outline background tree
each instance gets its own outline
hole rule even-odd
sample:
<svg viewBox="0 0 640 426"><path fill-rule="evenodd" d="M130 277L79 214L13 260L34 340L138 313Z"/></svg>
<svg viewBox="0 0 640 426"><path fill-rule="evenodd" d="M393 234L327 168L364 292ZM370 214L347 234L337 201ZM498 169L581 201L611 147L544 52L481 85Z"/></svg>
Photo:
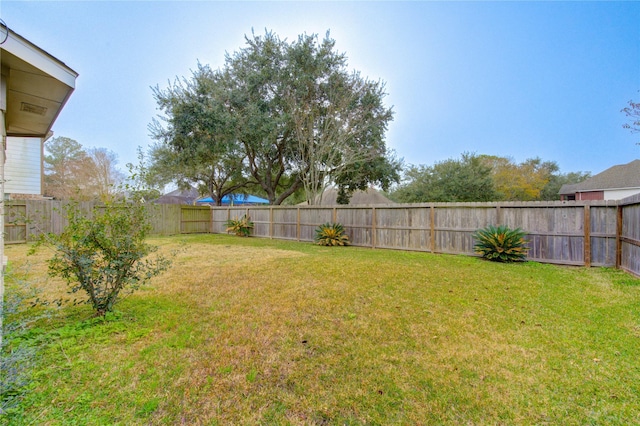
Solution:
<svg viewBox="0 0 640 426"><path fill-rule="evenodd" d="M577 172L561 173L558 172L551 175L550 179L541 192L540 199L547 201L560 200L560 196L559 191L563 184L577 184L591 177L591 173L579 171Z"/></svg>
<svg viewBox="0 0 640 426"><path fill-rule="evenodd" d="M183 79L177 81L164 90L154 88L154 96L164 114L161 118L162 122L155 120L150 127L151 134L159 142L150 151L151 171L158 181L165 183L173 181L184 187L195 185L202 194L209 194L217 205L221 205L223 197L247 186L250 181L243 176L245 154L236 137L236 122L228 108L228 85L223 82L224 75L218 71L212 71L209 67L198 64L198 69L193 72L191 79Z"/></svg>
<svg viewBox="0 0 640 426"><path fill-rule="evenodd" d="M364 79L356 72L346 72L346 55L334 52L335 41L327 37L320 43L317 36L303 35L288 47L287 54L289 69L285 74L289 80L284 97L286 110L291 120L297 142L297 150L294 154L293 161L304 187L307 200L311 205L320 200L322 193L331 182L338 184L342 201L347 201L354 189L365 189L369 183L378 183L388 187L389 180L398 176L393 163L387 160L384 134L392 117L391 109L384 107L382 100L385 95L384 84Z"/></svg>
<svg viewBox="0 0 640 426"><path fill-rule="evenodd" d="M495 191L491 168L477 155L469 153L463 153L460 160L451 159L440 162L432 166L410 166L405 172L404 183L389 195L396 201L405 203L426 202L456 202L489 201L495 200L499 196Z"/></svg>
<svg viewBox="0 0 640 426"><path fill-rule="evenodd" d="M126 180L125 187L127 194L127 198L135 202L143 202L155 200L163 194L164 184L159 182L156 176L150 171L150 165L148 157L142 148L138 147L137 152L138 164L128 163L126 166L129 172Z"/></svg>
<svg viewBox="0 0 640 426"><path fill-rule="evenodd" d="M409 166L405 171L403 184L394 189L389 195L393 199L400 202L455 201L517 201L560 200L559 191L563 184L579 183L591 176L589 172L560 173L558 163L551 161L543 161L539 158L528 159L519 164L507 157L480 155L465 153L460 160L451 159L431 166Z"/></svg>
<svg viewBox="0 0 640 426"><path fill-rule="evenodd" d="M86 151L80 143L72 139L64 137L57 137L52 139L45 144L46 155L44 157L44 194L59 199L68 199L85 200L98 199L104 201L117 193L117 189L124 179L124 174L117 169L117 155L113 152L104 148L90 148Z"/></svg>
<svg viewBox="0 0 640 426"><path fill-rule="evenodd" d="M631 99L626 107L621 110L629 119L629 123L625 123L622 127L629 130L633 133L640 133L640 103L634 103Z"/></svg>
<svg viewBox="0 0 640 426"><path fill-rule="evenodd" d="M354 190L365 188L369 183L385 186L398 178L399 163L387 154L383 133L392 117L391 110L383 106L384 84L360 78L359 74L347 72L345 56L334 51L334 41L327 37L320 43L317 36L301 36L294 43L288 43L269 31L263 36L246 37L246 47L226 57L224 69L215 71L200 65L190 80L181 79L164 91L156 87L154 95L164 116L150 125L153 137L160 143L150 151L154 171L177 182L199 183L216 200L229 193L250 190L266 197L271 204L279 204L302 188L307 190L307 199L313 201L330 182L339 185L344 199Z"/></svg>
<svg viewBox="0 0 640 426"><path fill-rule="evenodd" d="M237 121L237 137L245 152L248 169L252 178L264 193L270 204L280 204L300 187L302 183L291 162L295 141L292 127L285 111L283 96L287 82L285 75L287 68L287 43L277 37L274 33L266 32L264 37L256 36L245 38L247 46L231 55L227 55L225 67L229 76L229 87L231 94L230 109Z"/></svg>
<svg viewBox="0 0 640 426"><path fill-rule="evenodd" d="M74 140L66 137L54 137L45 143L44 170L45 170L44 183L44 194L59 199L68 199L79 193L86 188L87 180L89 176L87 172L90 167L91 160L83 148L81 144Z"/></svg>
<svg viewBox="0 0 640 426"><path fill-rule="evenodd" d="M96 199L103 201L103 202L121 193L121 184L124 182L125 176L121 171L116 168L118 161L117 154L105 148L88 148L87 153L90 160L87 164L88 168L84 173L89 175L87 181L87 187L85 191Z"/></svg>
<svg viewBox="0 0 640 426"><path fill-rule="evenodd" d="M550 181L553 174L560 170L556 162L544 162L539 158L528 159L518 165L512 158L493 156L481 156L482 161L490 167L491 167L496 191L500 200L513 201L527 201L540 200L544 189Z"/></svg>
<svg viewBox="0 0 640 426"><path fill-rule="evenodd" d="M370 186L372 182L380 186L384 191L388 191L392 184L400 182L403 165L402 159L397 159L392 152L388 152L385 156L379 156L367 161L359 161L347 167L343 168L336 173L334 181L337 187L337 204L348 204L354 191L360 190L364 191Z"/></svg>

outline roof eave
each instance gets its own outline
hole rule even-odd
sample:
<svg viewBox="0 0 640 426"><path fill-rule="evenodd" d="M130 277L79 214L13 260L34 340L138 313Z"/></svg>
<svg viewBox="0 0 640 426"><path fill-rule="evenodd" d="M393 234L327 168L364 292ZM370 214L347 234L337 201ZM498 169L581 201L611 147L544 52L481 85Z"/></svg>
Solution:
<svg viewBox="0 0 640 426"><path fill-rule="evenodd" d="M75 88L75 81L79 74L68 66L63 62L10 29L6 27L7 33L7 38L0 46L4 50L18 57L60 81L73 89Z"/></svg>
<svg viewBox="0 0 640 426"><path fill-rule="evenodd" d="M8 136L27 137L46 137L50 132L55 122L74 90L78 73L53 56L5 26L0 22L0 29L5 37L0 37L0 62L2 73L2 106L5 111L5 131Z"/></svg>

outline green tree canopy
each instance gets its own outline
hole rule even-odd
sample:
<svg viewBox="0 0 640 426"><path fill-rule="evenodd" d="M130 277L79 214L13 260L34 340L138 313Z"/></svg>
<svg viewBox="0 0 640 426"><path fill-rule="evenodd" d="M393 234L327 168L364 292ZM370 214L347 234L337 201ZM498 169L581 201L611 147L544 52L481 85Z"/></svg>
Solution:
<svg viewBox="0 0 640 426"><path fill-rule="evenodd" d="M223 74L198 63L198 69L193 72L191 79L177 80L166 89L154 88L154 95L159 107L165 115L150 125L151 134L159 142L150 149L150 172L158 182L167 183L174 181L181 186L197 186L201 193L208 193L219 206L223 197L246 186L249 182L243 174L245 154L235 135L236 122L228 107L228 94Z"/></svg>
<svg viewBox="0 0 640 426"><path fill-rule="evenodd" d="M227 55L224 67L216 72L201 64L190 80L182 79L165 89L155 88L154 95L164 115L150 126L153 137L159 142L151 151L151 162L158 175L172 180L197 182L206 187L213 198L218 200L228 193L253 187L266 196L271 204L279 204L303 187L307 200L312 203L330 183L339 185L344 198L348 198L353 190L366 188L370 184L379 184L385 188L399 177L400 163L387 152L384 135L393 113L382 102L385 94L383 83L362 78L358 72L347 72L345 55L335 51L335 42L328 37L320 41L316 35L303 35L290 44L269 31L263 36L246 37L246 47Z"/></svg>
<svg viewBox="0 0 640 426"><path fill-rule="evenodd" d="M506 201L560 200L559 191L563 184L579 183L591 175L587 172L560 173L558 163L551 161L543 161L539 158L528 159L521 163L516 163L513 159L505 157L464 153L460 160L450 159L431 166L409 166L405 172L403 184L397 187L390 195L394 200L402 202Z"/></svg>
<svg viewBox="0 0 640 426"><path fill-rule="evenodd" d="M579 171L575 172L561 173L557 172L552 174L549 181L541 191L540 199L548 201L559 200L560 196L559 192L561 187L566 184L574 184L579 183L591 177L591 173Z"/></svg>
<svg viewBox="0 0 640 426"><path fill-rule="evenodd" d="M387 155L384 137L387 127L393 116L391 109L384 106L383 99L386 95L383 83L362 78L358 72L347 72L345 55L334 51L335 42L327 37L320 42L317 36L304 35L288 47L287 81L284 99L286 111L291 120L297 145L294 152L293 161L304 187L307 201L313 204L319 200L326 187L332 183L338 186L342 201L347 201L353 191L357 189L365 189L371 183L376 183L387 189L391 180L398 180L398 164Z"/></svg>
<svg viewBox="0 0 640 426"><path fill-rule="evenodd" d="M471 153L463 153L460 159L450 159L437 163L432 166L411 166L405 171L404 182L391 195L397 201L406 203L425 202L456 202L489 201L496 200L498 196L495 190L491 167L485 164L479 156Z"/></svg>
<svg viewBox="0 0 640 426"><path fill-rule="evenodd" d="M44 188L45 195L61 199L68 199L81 190L87 176L84 173L90 160L86 152L80 143L70 138L64 137L55 137L45 143L44 169L45 173L44 180L45 190Z"/></svg>
<svg viewBox="0 0 640 426"><path fill-rule="evenodd" d="M491 156L482 155L481 160L492 169L492 173L496 190L498 194L498 199L509 201L527 201L540 200L544 189L551 180L552 175L560 169L555 162L544 162L539 158L528 159L519 164L512 159L507 157Z"/></svg>

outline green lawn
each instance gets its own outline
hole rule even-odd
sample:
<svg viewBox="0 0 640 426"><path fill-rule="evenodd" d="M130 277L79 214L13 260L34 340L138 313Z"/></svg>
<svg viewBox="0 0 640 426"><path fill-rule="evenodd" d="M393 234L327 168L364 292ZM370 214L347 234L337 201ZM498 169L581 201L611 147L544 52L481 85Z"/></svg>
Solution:
<svg viewBox="0 0 640 426"><path fill-rule="evenodd" d="M7 425L187 424L220 425L289 424L293 425L486 424L640 424L640 280L611 269L559 267L534 263L497 264L470 257L345 247L327 248L304 243L213 235L153 239L165 251L180 247L172 269L117 305L118 313L106 320L93 319L89 306L67 306L38 321L22 341L40 348L31 386L19 408L0 418ZM26 258L27 246L10 246L7 251L14 277L26 271L51 299L64 294L65 284L55 280L44 281L46 252Z"/></svg>

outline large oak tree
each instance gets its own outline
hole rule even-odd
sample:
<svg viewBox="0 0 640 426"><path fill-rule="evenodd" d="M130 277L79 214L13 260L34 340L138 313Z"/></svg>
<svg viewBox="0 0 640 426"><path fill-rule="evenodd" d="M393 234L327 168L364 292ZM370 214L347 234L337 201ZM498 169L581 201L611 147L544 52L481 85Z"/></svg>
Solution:
<svg viewBox="0 0 640 426"><path fill-rule="evenodd" d="M335 42L328 37L320 41L316 35L303 35L290 43L267 31L264 36L246 37L246 47L227 55L223 69L213 71L201 65L190 80L181 79L164 90L155 87L154 94L164 115L151 126L152 134L159 143L153 149L151 157L154 168L177 181L184 180L205 183L214 199L220 199L224 192L245 191L252 187L265 196L271 204L279 204L303 187L308 202L314 203L328 185L334 184L340 188L343 201L347 200L352 191L376 184L386 187L398 178L400 164L387 151L383 136L392 117L391 110L383 105L384 84L362 78L359 73L347 71L345 54L335 52Z"/></svg>
<svg viewBox="0 0 640 426"><path fill-rule="evenodd" d="M172 181L183 187L195 185L201 193L210 195L217 205L221 205L223 197L247 186L248 180L243 176L245 154L236 136L236 119L229 110L229 99L223 73L198 64L198 69L193 72L190 79L177 80L167 88L163 90L158 87L153 89L155 99L164 115L153 121L150 127L151 135L159 142L150 149L150 173L156 181L165 184Z"/></svg>

